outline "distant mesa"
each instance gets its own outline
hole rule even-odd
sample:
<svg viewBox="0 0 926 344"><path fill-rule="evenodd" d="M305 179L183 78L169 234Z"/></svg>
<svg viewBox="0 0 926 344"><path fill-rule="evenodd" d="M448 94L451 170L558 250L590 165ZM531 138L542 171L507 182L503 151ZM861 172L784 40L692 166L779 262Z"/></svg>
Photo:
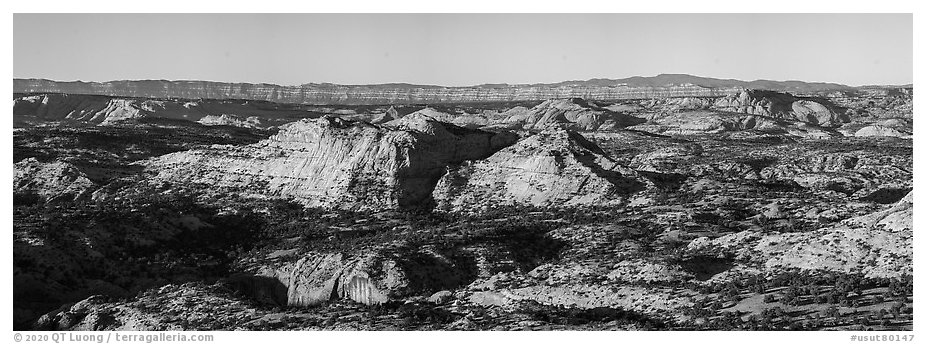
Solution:
<svg viewBox="0 0 926 344"><path fill-rule="evenodd" d="M201 81L181 81L149 80L97 82L62 82L43 79L14 79L14 92L27 94L50 93L101 95L124 97L198 99L231 99L256 100L300 104L427 104L481 102L539 101L548 99L579 98L594 100L642 99L669 97L717 97L739 92L744 89L762 89L786 92L808 93L832 90L853 90L850 86L828 83L812 83L797 81L776 81L760 80L748 82L739 80L706 78L682 74L663 74L652 77L634 77L622 79L593 79L585 81L571 81L549 84L492 84L463 87L448 87L428 85L396 84L362 85L306 84L298 86L283 86L268 84L228 83Z"/></svg>

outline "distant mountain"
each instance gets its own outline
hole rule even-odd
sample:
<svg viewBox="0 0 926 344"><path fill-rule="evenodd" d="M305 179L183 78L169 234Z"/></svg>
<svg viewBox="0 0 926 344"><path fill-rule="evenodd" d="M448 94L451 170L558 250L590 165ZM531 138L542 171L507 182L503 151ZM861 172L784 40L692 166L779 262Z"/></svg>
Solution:
<svg viewBox="0 0 926 344"><path fill-rule="evenodd" d="M652 77L633 77L622 79L594 79L583 81L568 81L550 84L490 84L462 87L452 87L398 83L367 85L342 85L326 83L313 83L296 86L282 86L270 84L230 83L185 80L177 81L159 80L113 81L100 83L79 81L63 82L41 79L14 79L14 93L57 93L149 98L221 99L261 100L283 103L310 104L418 104L529 101L571 98L583 98L593 100L608 100L680 97L719 97L739 92L744 89L760 89L798 93L810 93L834 90L852 90L851 86L829 83L811 83L799 81L773 81L769 80L743 81L731 79L718 79L679 74L662 74Z"/></svg>

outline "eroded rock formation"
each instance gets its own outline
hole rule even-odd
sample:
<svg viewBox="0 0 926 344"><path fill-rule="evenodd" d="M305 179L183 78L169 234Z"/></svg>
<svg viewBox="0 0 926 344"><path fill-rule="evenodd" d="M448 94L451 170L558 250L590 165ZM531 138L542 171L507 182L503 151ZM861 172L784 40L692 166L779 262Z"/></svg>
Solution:
<svg viewBox="0 0 926 344"><path fill-rule="evenodd" d="M168 81L164 80L116 81L101 83L75 82L61 82L33 79L14 79L14 91L25 93L62 93L103 95L129 97L202 99L242 99L301 104L409 104L520 101L562 98L611 99L641 99L665 97L694 96L716 97L736 92L743 88L734 85L715 87L707 87L690 84L668 84L664 86L637 86L618 83L603 85L584 83L568 83L541 85L486 85L466 87L450 87L395 84L350 86L329 84L307 84L299 86L283 86L267 84L248 84L199 81Z"/></svg>
<svg viewBox="0 0 926 344"><path fill-rule="evenodd" d="M15 194L34 194L48 201L59 199L66 200L74 200L89 197L96 185L85 174L69 163L62 161L58 161L47 163L40 162L34 158L28 158L14 164L13 190Z"/></svg>
<svg viewBox="0 0 926 344"><path fill-rule="evenodd" d="M644 189L645 185L633 171L617 164L596 146L577 133L554 125L501 151L484 160L450 169L440 182L433 195L440 205L453 209L473 209L489 205L506 204L526 204L540 206L596 205L618 203L631 194Z"/></svg>
<svg viewBox="0 0 926 344"><path fill-rule="evenodd" d="M797 97L786 93L758 90L745 90L736 95L732 95L719 99L713 103L712 108L718 110L766 116L769 117L787 119L824 126L836 126L851 121L843 110L837 109L830 104L826 104L826 100Z"/></svg>
<svg viewBox="0 0 926 344"><path fill-rule="evenodd" d="M282 126L279 133L256 144L244 146L214 146L210 149L187 151L170 154L147 161L144 165L161 180L204 185L209 189L236 190L269 196L290 197L309 206L376 209L421 205L429 198L430 192L448 164L484 158L512 142L516 136L462 128L438 122L425 115L407 116L383 126L347 121L333 117L299 121Z"/></svg>

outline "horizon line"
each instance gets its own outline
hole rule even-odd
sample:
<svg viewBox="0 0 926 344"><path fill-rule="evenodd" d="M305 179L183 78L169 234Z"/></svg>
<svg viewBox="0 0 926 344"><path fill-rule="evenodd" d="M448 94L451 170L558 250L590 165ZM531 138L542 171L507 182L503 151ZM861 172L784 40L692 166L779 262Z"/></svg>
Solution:
<svg viewBox="0 0 926 344"><path fill-rule="evenodd" d="M422 83L418 84L413 82L400 81L360 84L345 84L325 81L319 82L309 82L296 85L267 82L233 81L224 81L197 79L118 79L103 81L73 80L59 80L43 77L14 77L13 80L43 80L55 82L77 82L102 84L116 82L160 81L171 82L202 82L236 84L267 85L283 87L301 87L307 85L332 85L353 87L362 86L393 85L402 85L449 88L465 88L492 85L500 85L513 86L526 85L530 86L539 85L547 85L574 82L587 82L597 80L604 80L615 81L633 78L654 78L662 76L679 76L711 79L719 81L732 81L749 83L766 81L775 82L800 82L810 84L830 84L836 86L843 86L855 88L869 86L908 86L912 87L913 83L869 84L853 85L830 81L809 81L794 79L781 80L775 79L758 79L748 80L732 78L721 78L682 73L662 73L650 76L636 75L620 78L598 77L586 79L573 79L554 82L512 83L487 82L473 85L455 86Z"/></svg>

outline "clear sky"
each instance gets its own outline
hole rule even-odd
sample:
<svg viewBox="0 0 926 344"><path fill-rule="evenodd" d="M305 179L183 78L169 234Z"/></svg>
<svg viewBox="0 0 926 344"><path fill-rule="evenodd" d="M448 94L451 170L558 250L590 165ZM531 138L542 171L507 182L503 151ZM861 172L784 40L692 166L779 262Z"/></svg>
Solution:
<svg viewBox="0 0 926 344"><path fill-rule="evenodd" d="M313 82L360 84L395 82L460 86L488 83L532 83L681 73L720 78L820 81L852 85L912 83L913 34L912 14L14 14L14 77L94 81L137 79L204 80L295 85Z"/></svg>

